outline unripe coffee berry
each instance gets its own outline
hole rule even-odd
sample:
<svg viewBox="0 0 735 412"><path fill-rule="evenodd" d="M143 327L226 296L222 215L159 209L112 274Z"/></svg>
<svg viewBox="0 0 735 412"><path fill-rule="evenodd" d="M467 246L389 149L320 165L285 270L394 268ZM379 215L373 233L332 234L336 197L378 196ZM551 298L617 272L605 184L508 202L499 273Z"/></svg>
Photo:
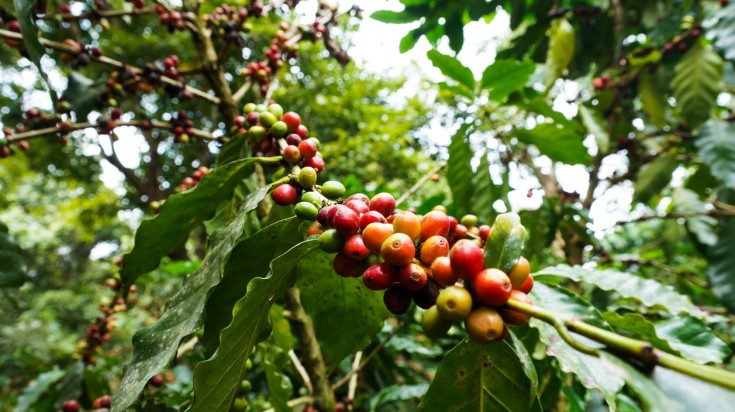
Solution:
<svg viewBox="0 0 735 412"><path fill-rule="evenodd" d="M310 191L309 192L305 192L302 194L301 201L304 202L308 202L314 204L317 208L321 208L322 204L322 196L316 192Z"/></svg>
<svg viewBox="0 0 735 412"><path fill-rule="evenodd" d="M385 305L390 312L397 315L405 314L409 309L411 302L411 293L399 284L397 282L387 289L384 294L383 299Z"/></svg>
<svg viewBox="0 0 735 412"><path fill-rule="evenodd" d="M385 263L379 263L368 267L363 274L363 282L368 289L375 290L382 290L386 289L395 283L397 276L397 269Z"/></svg>
<svg viewBox="0 0 735 412"><path fill-rule="evenodd" d="M275 124L278 120L275 115L269 112L265 111L260 113L259 120L260 124L266 128L269 128Z"/></svg>
<svg viewBox="0 0 735 412"><path fill-rule="evenodd" d="M317 219L318 209L313 203L303 201L296 204L295 208L295 212L296 216L303 220L313 221Z"/></svg>
<svg viewBox="0 0 735 412"><path fill-rule="evenodd" d="M529 321L529 315L518 311L513 310L507 307L500 308L500 313L502 317L506 324L513 325L526 325ZM510 300L514 300L531 305L533 305L532 299L526 294L518 290L513 290L510 295Z"/></svg>
<svg viewBox="0 0 735 412"><path fill-rule="evenodd" d="M381 246L380 253L383 258L387 263L398 266L404 266L410 263L415 255L415 247L412 239L408 235L401 233L394 233L385 240Z"/></svg>
<svg viewBox="0 0 735 412"><path fill-rule="evenodd" d="M469 228L474 227L478 222L478 218L476 215L470 214L466 214L468 215L464 215L460 220L460 223L465 226Z"/></svg>
<svg viewBox="0 0 735 412"><path fill-rule="evenodd" d="M448 321L441 317L436 307L437 306L432 306L425 312L421 322L423 331L426 336L433 339L444 337L450 329L452 324Z"/></svg>
<svg viewBox="0 0 735 412"><path fill-rule="evenodd" d="M277 187L272 193L272 197L276 204L283 206L287 206L293 204L297 197L297 191L294 187L289 184L285 183Z"/></svg>
<svg viewBox="0 0 735 412"><path fill-rule="evenodd" d="M298 180L300 185L305 189L310 189L316 184L317 178L317 172L314 168L308 167L303 167L299 173Z"/></svg>
<svg viewBox="0 0 735 412"><path fill-rule="evenodd" d="M410 212L401 212L394 215L392 224L396 233L403 233L409 236L413 240L417 239L421 232L421 226L420 219L414 214Z"/></svg>
<svg viewBox="0 0 735 412"><path fill-rule="evenodd" d="M470 313L472 309L472 297L467 289L457 286L449 286L440 292L436 302L437 309L443 318L452 322L456 322L464 320Z"/></svg>
<svg viewBox="0 0 735 412"><path fill-rule="evenodd" d="M508 275L512 284L513 289L519 289L523 284L526 280L530 274L530 265L527 259L520 257L516 264L513 267Z"/></svg>
<svg viewBox="0 0 735 412"><path fill-rule="evenodd" d="M501 339L504 335L504 323L499 313L494 309L486 307L478 307L465 319L465 328L470 338L475 341L481 343L490 343Z"/></svg>
<svg viewBox="0 0 735 412"><path fill-rule="evenodd" d="M394 198L391 194L387 193L378 193L371 199L369 205L371 210L377 211L386 217L390 216L396 207L396 202Z"/></svg>
<svg viewBox="0 0 735 412"><path fill-rule="evenodd" d="M410 291L417 291L421 289L426 285L428 278L426 271L418 264L410 263L400 269L398 280L401 285Z"/></svg>
<svg viewBox="0 0 735 412"><path fill-rule="evenodd" d="M420 260L427 265L431 265L436 258L449 256L449 244L446 238L439 236L433 236L429 238L422 244L420 252Z"/></svg>
<svg viewBox="0 0 735 412"><path fill-rule="evenodd" d="M284 114L282 106L276 103L271 103L273 104L268 105L267 109L269 113L272 113L276 118L280 119L283 115Z"/></svg>
<svg viewBox="0 0 735 412"><path fill-rule="evenodd" d="M498 307L504 305L507 301L512 290L512 285L507 275L499 269L489 268L478 273L473 280L473 287L479 301L489 306Z"/></svg>
<svg viewBox="0 0 735 412"><path fill-rule="evenodd" d="M363 261L357 261L352 259L341 252L340 252L335 255L333 262L333 267L336 273L344 277L357 277L361 275L364 269Z"/></svg>
<svg viewBox="0 0 735 412"><path fill-rule="evenodd" d="M448 216L444 212L438 211L431 211L422 217L420 224L420 234L422 242L432 236L441 236L446 237L449 232L450 225Z"/></svg>
<svg viewBox="0 0 735 412"><path fill-rule="evenodd" d="M368 258L370 254L370 250L366 247L363 241L363 237L359 234L355 234L346 240L343 249L343 253L349 257L355 260L364 260Z"/></svg>
<svg viewBox="0 0 735 412"><path fill-rule="evenodd" d="M248 114L256 110L256 104L251 102L244 105L243 110L244 113Z"/></svg>
<svg viewBox="0 0 735 412"><path fill-rule="evenodd" d="M272 135L278 137L282 137L286 135L288 126L287 126L285 122L281 121L277 121L270 127L270 131Z"/></svg>
<svg viewBox="0 0 735 412"><path fill-rule="evenodd" d="M362 231L363 240L367 248L374 253L380 253L383 244L387 238L394 234L393 227L391 224L383 223L371 223L365 227Z"/></svg>
<svg viewBox="0 0 735 412"><path fill-rule="evenodd" d="M323 251L329 253L333 253L341 251L343 249L345 242L345 238L341 235L334 229L329 229L320 234L320 246Z"/></svg>
<svg viewBox="0 0 735 412"><path fill-rule="evenodd" d="M265 138L267 133L265 128L261 126L256 125L249 128L248 133L248 137L253 141L259 141Z"/></svg>
<svg viewBox="0 0 735 412"><path fill-rule="evenodd" d="M322 195L331 200L335 200L342 197L346 191L345 187L342 183L338 181L334 181L330 180L325 182L321 187L321 191Z"/></svg>

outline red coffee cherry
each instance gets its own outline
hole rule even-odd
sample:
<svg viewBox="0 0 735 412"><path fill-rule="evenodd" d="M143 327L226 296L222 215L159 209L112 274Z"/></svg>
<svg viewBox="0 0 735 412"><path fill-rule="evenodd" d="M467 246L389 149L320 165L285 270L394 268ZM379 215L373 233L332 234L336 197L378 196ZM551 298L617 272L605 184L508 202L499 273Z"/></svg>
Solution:
<svg viewBox="0 0 735 412"><path fill-rule="evenodd" d="M287 145L283 150L283 156L284 160L290 164L294 165L298 163L300 159L300 152L297 146L291 145Z"/></svg>
<svg viewBox="0 0 735 412"><path fill-rule="evenodd" d="M473 285L475 293L480 301L489 306L498 307L504 305L507 301L513 288L510 280L505 273L498 269L490 268L482 271L477 274L473 281Z"/></svg>
<svg viewBox="0 0 735 412"><path fill-rule="evenodd" d="M80 409L80 404L75 400L67 400L63 403L62 407L62 411L65 412L78 412Z"/></svg>
<svg viewBox="0 0 735 412"><path fill-rule="evenodd" d="M404 266L410 263L415 255L415 247L412 239L408 235L401 233L394 233L384 241L381 247L380 252L385 262L398 266Z"/></svg>
<svg viewBox="0 0 735 412"><path fill-rule="evenodd" d="M432 236L425 241L421 247L420 254L420 259L425 265L430 265L439 257L446 257L449 252L449 244L446 238L439 236Z"/></svg>
<svg viewBox="0 0 735 412"><path fill-rule="evenodd" d="M295 133L303 139L306 139L308 135L308 131L307 127L302 124L303 125L299 125L296 130Z"/></svg>
<svg viewBox="0 0 735 412"><path fill-rule="evenodd" d="M458 223L458 221L455 217L451 216L449 216L450 230L450 232L453 232L455 229Z"/></svg>
<svg viewBox="0 0 735 412"><path fill-rule="evenodd" d="M477 244L470 240L464 239L458 241L450 250L450 258L452 271L458 276L463 279L471 281L474 279L475 275L484 269L484 257L483 250Z"/></svg>
<svg viewBox="0 0 735 412"><path fill-rule="evenodd" d="M341 234L347 237L351 236L357 233L359 229L359 216L351 209L345 206L344 206L337 209L332 222L332 226Z"/></svg>
<svg viewBox="0 0 735 412"><path fill-rule="evenodd" d="M303 165L305 167L311 167L315 169L319 173L323 171L325 167L325 163L323 159L319 156L315 156L304 160Z"/></svg>
<svg viewBox="0 0 735 412"><path fill-rule="evenodd" d="M462 238L466 237L468 232L468 228L465 226L461 224L457 224L454 229L454 233L457 238Z"/></svg>
<svg viewBox="0 0 735 412"><path fill-rule="evenodd" d="M450 257L438 257L432 262L431 267L433 278L438 283L443 286L451 286L455 284L460 279L452 270L450 261Z"/></svg>
<svg viewBox="0 0 735 412"><path fill-rule="evenodd" d="M380 253L382 245L387 238L394 234L393 226L386 223L371 223L362 230L363 241L368 249L372 252L378 254Z"/></svg>
<svg viewBox="0 0 735 412"><path fill-rule="evenodd" d="M384 216L389 217L396 207L396 202L394 198L391 194L387 193L379 193L374 196L370 201L370 210L374 210L380 212Z"/></svg>
<svg viewBox="0 0 735 412"><path fill-rule="evenodd" d="M506 324L513 325L526 325L529 321L530 317L524 313L516 311L506 307L500 308L500 313ZM531 305L533 305L532 299L526 294L518 290L513 290L510 295L510 300L514 300Z"/></svg>
<svg viewBox="0 0 735 412"><path fill-rule="evenodd" d="M416 305L423 309L428 309L434 306L440 291L438 285L433 281L429 279L423 288L417 291L411 293L412 298Z"/></svg>
<svg viewBox="0 0 735 412"><path fill-rule="evenodd" d="M342 252L349 257L355 260L364 260L368 258L370 254L370 250L365 246L362 235L356 234L346 239Z"/></svg>
<svg viewBox="0 0 735 412"><path fill-rule="evenodd" d="M419 237L421 230L421 226L420 219L414 213L408 212L400 212L393 215L393 220L392 222L395 233L403 233L409 236L413 241Z"/></svg>
<svg viewBox="0 0 735 412"><path fill-rule="evenodd" d="M480 238L484 241L487 241L487 237L488 238L491 231L491 227L488 225L481 225L479 228L479 234Z"/></svg>
<svg viewBox="0 0 735 412"><path fill-rule="evenodd" d="M368 205L369 207L370 203L370 198L366 195L362 193L357 193L351 195L345 199L345 203L346 202L353 200L358 200Z"/></svg>
<svg viewBox="0 0 735 412"><path fill-rule="evenodd" d="M365 213L369 211L368 205L364 203L364 202L356 200L351 200L344 202L344 205L356 212L358 216L360 216Z"/></svg>
<svg viewBox="0 0 735 412"><path fill-rule="evenodd" d="M302 140L300 136L294 133L293 133L286 136L286 142L289 146L290 145L298 146L299 144Z"/></svg>
<svg viewBox="0 0 735 412"><path fill-rule="evenodd" d="M297 113L293 112L288 112L283 115L282 120L287 125L288 129L288 133L296 133L297 129L301 124L301 118Z"/></svg>
<svg viewBox="0 0 735 412"><path fill-rule="evenodd" d="M285 183L277 187L272 193L272 197L275 203L281 206L286 206L290 205L294 203L297 197L297 192L296 188L289 184Z"/></svg>
<svg viewBox="0 0 735 412"><path fill-rule="evenodd" d="M362 273L364 269L364 265L363 261L354 260L342 252L340 252L335 255L333 262L333 268L338 275L345 277L358 277Z"/></svg>
<svg viewBox="0 0 735 412"><path fill-rule="evenodd" d="M520 291L527 294L530 293L533 288L534 282L532 275L529 275L525 281L518 289Z"/></svg>
<svg viewBox="0 0 735 412"><path fill-rule="evenodd" d="M375 290L384 290L394 284L398 275L396 268L385 263L380 263L370 266L363 274L363 282L368 289Z"/></svg>
<svg viewBox="0 0 735 412"><path fill-rule="evenodd" d="M428 278L426 271L419 265L414 263L410 263L400 269L398 279L399 283L404 287L410 291L417 291L421 289L426 285Z"/></svg>
<svg viewBox="0 0 735 412"><path fill-rule="evenodd" d="M378 212L374 211L370 211L363 213L360 217L360 229L363 230L371 223L386 223L387 221L383 215Z"/></svg>
<svg viewBox="0 0 735 412"><path fill-rule="evenodd" d="M314 157L317 153L318 149L316 144L312 141L308 140L303 140L298 144L298 148L302 159L308 159Z"/></svg>
<svg viewBox="0 0 735 412"><path fill-rule="evenodd" d="M438 211L431 211L424 216L421 220L421 240L425 240L432 236L441 236L446 237L449 232L450 226L449 218L444 212Z"/></svg>
<svg viewBox="0 0 735 412"><path fill-rule="evenodd" d="M470 338L475 341L481 343L488 343L503 339L505 326L502 318L498 312L494 309L486 307L479 307L471 312L465 321L465 328Z"/></svg>
<svg viewBox="0 0 735 412"><path fill-rule="evenodd" d="M524 283L530 274L530 265L527 259L520 257L516 264L513 267L508 275L512 284L513 289L519 289Z"/></svg>
<svg viewBox="0 0 735 412"><path fill-rule="evenodd" d="M159 374L160 375L154 375L151 379L150 377L149 383L151 386L158 387L162 386L164 382L163 376Z"/></svg>
<svg viewBox="0 0 735 412"><path fill-rule="evenodd" d="M333 226L334 218L336 214L339 210L343 208L346 209L350 209L345 206L340 204L336 204L338 205L329 206L326 219L327 225L332 226Z"/></svg>
<svg viewBox="0 0 735 412"><path fill-rule="evenodd" d="M397 315L405 314L409 309L411 302L411 293L399 284L395 283L384 292L383 299L384 303L390 312Z"/></svg>

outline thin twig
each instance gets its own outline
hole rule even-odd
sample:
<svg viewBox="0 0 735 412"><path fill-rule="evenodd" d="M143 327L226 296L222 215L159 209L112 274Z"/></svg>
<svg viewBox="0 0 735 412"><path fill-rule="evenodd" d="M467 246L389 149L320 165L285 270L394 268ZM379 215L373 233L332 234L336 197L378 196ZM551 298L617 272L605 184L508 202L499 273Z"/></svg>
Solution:
<svg viewBox="0 0 735 412"><path fill-rule="evenodd" d="M407 191L402 194L396 201L396 206L401 204L417 191L434 175L443 169L447 164L447 162L440 162L438 165L424 175Z"/></svg>
<svg viewBox="0 0 735 412"><path fill-rule="evenodd" d="M90 128L95 128L99 126L95 123L84 122L80 123L74 123L64 128L56 126L19 133L6 136L10 143L21 140L26 140L43 137L59 133L63 131L70 132ZM206 140L217 140L217 138L210 133L197 129L192 129L191 136ZM141 120L133 120L135 121L118 122L115 129L123 126L142 127L145 121ZM150 121L150 126L161 129L172 129L173 125L167 122L155 121Z"/></svg>
<svg viewBox="0 0 735 412"><path fill-rule="evenodd" d="M153 13L155 10L152 8L140 8L142 9L122 10L89 10L78 15L61 13L53 14L48 14L42 17L43 20L55 21L60 19L65 22L77 20L104 18L118 18L128 16L134 16Z"/></svg>
<svg viewBox="0 0 735 412"><path fill-rule="evenodd" d="M699 212L677 213L668 213L664 215L658 215L642 216L631 220L618 222L615 226L620 226L635 223L659 219L671 219L705 217L728 217L735 216L735 211L721 210L710 210L712 211Z"/></svg>
<svg viewBox="0 0 735 412"><path fill-rule="evenodd" d="M351 377L349 382L347 400L354 400L357 384L359 373L355 372ZM358 351L355 355L352 365L352 370L356 370L359 366L363 353L362 351ZM353 411L353 402L349 402L348 407L348 411Z"/></svg>
<svg viewBox="0 0 735 412"><path fill-rule="evenodd" d="M309 377L308 373L303 365L298 358L294 350L292 348L288 353L288 354L294 366L301 378L309 394L309 395L313 395L314 389L313 391L313 386Z"/></svg>
<svg viewBox="0 0 735 412"><path fill-rule="evenodd" d="M251 88L253 84L252 80L247 80L233 95L233 100L238 103Z"/></svg>
<svg viewBox="0 0 735 412"><path fill-rule="evenodd" d="M192 350L196 347L196 345L198 342L198 338L199 337L195 336L188 341L183 344L178 348L177 353L176 359L180 359L183 355Z"/></svg>
<svg viewBox="0 0 735 412"><path fill-rule="evenodd" d="M299 406L297 405L309 404L313 402L314 400L315 399L311 396L304 396L290 400L287 402L287 406L292 407ZM275 409L271 408L263 411L264 412L275 412Z"/></svg>

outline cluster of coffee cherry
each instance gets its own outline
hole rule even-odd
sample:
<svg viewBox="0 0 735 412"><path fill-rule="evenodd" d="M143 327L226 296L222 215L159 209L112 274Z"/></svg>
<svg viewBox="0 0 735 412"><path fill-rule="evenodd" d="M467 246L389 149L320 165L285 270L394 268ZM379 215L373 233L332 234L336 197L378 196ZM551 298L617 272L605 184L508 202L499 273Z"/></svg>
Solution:
<svg viewBox="0 0 735 412"><path fill-rule="evenodd" d="M10 19L12 20L8 20L5 26L7 30L17 33L20 33L20 26L19 22L15 19ZM19 48L23 47L24 44L22 40L20 40L5 38L4 43L10 47Z"/></svg>
<svg viewBox="0 0 735 412"><path fill-rule="evenodd" d="M187 143L190 141L190 137L194 131L193 127L193 123L188 117L187 113L182 110L172 116L171 121L170 119L172 133L175 135L174 141L177 143Z"/></svg>
<svg viewBox="0 0 735 412"><path fill-rule="evenodd" d="M186 29L186 23L185 16L180 11L176 10L168 11L164 6L159 3L155 4L155 11L158 17L159 22L163 25L167 27L169 32L172 33L175 31L182 31Z"/></svg>
<svg viewBox="0 0 735 412"><path fill-rule="evenodd" d="M3 136L0 136L0 158L6 158L14 154L14 150L7 138L13 134L12 130L8 128L3 128ZM30 151L30 144L25 140L21 140L13 143L21 150L25 152Z"/></svg>
<svg viewBox="0 0 735 412"><path fill-rule="evenodd" d="M97 58L103 55L100 48L96 47L85 46L72 39L63 39L63 44L72 49L72 52L61 52L59 59L63 62L70 65L73 68L82 67L88 65L91 61L91 56Z"/></svg>
<svg viewBox="0 0 735 412"><path fill-rule="evenodd" d="M182 181L182 183L177 186L177 191L184 191L196 186L205 175L211 172L210 168L203 166L201 166L189 176L185 177Z"/></svg>
<svg viewBox="0 0 735 412"><path fill-rule="evenodd" d="M219 38L225 41L233 41L240 47L243 43L243 39L240 34L243 32L250 32L253 26L247 20L250 16L257 17L261 17L264 13L264 6L262 2L257 1L252 3L247 7L242 7L236 8L223 4L215 8L214 11L207 16L207 25L212 30L212 34L215 39Z"/></svg>
<svg viewBox="0 0 735 412"><path fill-rule="evenodd" d="M289 28L286 23L281 23L279 28L266 53L265 59L259 62L250 62L245 68L241 70L241 75L258 84L260 92L264 97L267 93L268 85L273 74L284 65L284 59L296 58L298 53L293 46L287 44L288 36L286 33Z"/></svg>

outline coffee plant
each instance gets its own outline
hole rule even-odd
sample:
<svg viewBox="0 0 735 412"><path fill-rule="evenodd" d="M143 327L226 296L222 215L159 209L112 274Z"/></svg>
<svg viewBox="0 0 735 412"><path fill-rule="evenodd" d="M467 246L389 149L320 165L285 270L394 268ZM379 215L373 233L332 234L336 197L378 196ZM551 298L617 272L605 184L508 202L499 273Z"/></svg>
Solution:
<svg viewBox="0 0 735 412"><path fill-rule="evenodd" d="M431 102L417 98L398 111L384 97L404 80L371 80L349 58L349 35L364 17L360 7L292 0L234 2L137 0L12 1L0 3L2 97L0 151L0 287L4 296L0 372L3 409L23 411L139 410L248 411L582 411L735 411L735 253L735 6L727 1L470 0L465 2L401 0L400 10L378 10L368 17L385 24L404 24L408 33L393 45L403 53L428 43L427 60L443 79L430 86ZM507 26L509 33L492 62L477 77L459 55L482 22ZM424 124L454 132L447 145L415 138ZM117 194L98 183L105 167L118 171L123 181ZM118 142L138 138L138 166L131 166ZM89 259L106 247L114 250L101 259Z"/></svg>

